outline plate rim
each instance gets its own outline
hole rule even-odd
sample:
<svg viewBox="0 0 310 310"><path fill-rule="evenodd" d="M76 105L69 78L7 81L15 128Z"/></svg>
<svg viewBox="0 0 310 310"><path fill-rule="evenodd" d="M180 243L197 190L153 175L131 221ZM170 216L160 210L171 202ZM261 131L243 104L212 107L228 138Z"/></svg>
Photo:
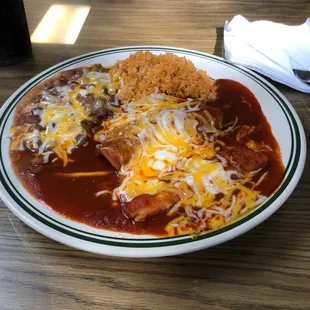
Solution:
<svg viewBox="0 0 310 310"><path fill-rule="evenodd" d="M145 50L181 53L185 55L199 56L203 58L214 59L229 66L236 70L240 71L245 75L251 78L268 92L278 102L279 98L290 115L290 119L286 114L281 105L280 105L290 124L290 120L294 123L295 137L291 129L292 139L292 143L299 134L299 145L296 145L295 163L297 154L298 154L299 160L294 168L292 166L289 172L292 173L291 180L287 176L278 188L276 192L268 199L269 204L265 203L243 218L218 230L208 233L196 238L192 238L187 236L183 236L160 238L140 239L120 238L104 236L99 236L106 239L118 240L117 242L110 242L107 240L101 242L95 241L99 249L90 249L84 246L79 246L75 243L64 240L57 235L61 233L67 236L68 232L64 233L59 227L56 227L56 236L48 232L30 220L34 217L28 212L31 217L30 219L24 216L17 208L23 208L13 199L16 194L10 195L10 189L4 189L8 193L4 193L1 185L0 196L5 203L13 213L29 226L50 238L73 247L92 252L111 255L131 257L146 257L165 256L179 254L196 250L194 246L190 249L184 252L181 248L175 249L186 243L200 243L217 236L226 235L223 239L214 243L217 244L227 241L253 228L265 220L281 206L289 196L297 184L301 176L304 167L306 155L306 143L304 131L299 118L293 107L289 102L276 88L263 78L252 71L241 66L237 66L220 57L213 55L193 50L175 47L150 45L142 45L140 46L130 46L107 49L96 51L71 58L44 70L17 89L7 100L2 107L0 111L0 127L2 127L0 137L2 138L5 122L2 118L6 115L10 115L14 109L16 104L11 107L9 105L23 95L25 91L30 91L29 86L34 87L42 80L47 78L55 73L81 61L99 56L124 52L132 52L140 50ZM148 248L145 255L140 251L131 255L120 255L119 250L113 251L105 251L105 246L110 246L123 249L129 247L141 250ZM163 249L167 249L167 247L174 247L174 249L169 248L169 253L152 253ZM276 207L269 208L277 198L281 199ZM205 244L200 245L198 249L213 246L211 241L209 245ZM8 199L5 194L8 194L16 203L17 207ZM4 179L1 171L0 176L2 183ZM81 236L76 237L71 235L71 238L81 239ZM83 239L87 242L95 242L92 240ZM45 227L44 221L38 221ZM283 186L284 188L279 194L279 191ZM230 232L234 230L234 235ZM261 85L264 84L268 89ZM157 242L148 243L156 240ZM289 161L287 167L291 164ZM226 236L228 231L230 235ZM165 240L169 240L166 242L161 242ZM251 221L253 225L249 225ZM260 214L259 218L256 216Z"/></svg>

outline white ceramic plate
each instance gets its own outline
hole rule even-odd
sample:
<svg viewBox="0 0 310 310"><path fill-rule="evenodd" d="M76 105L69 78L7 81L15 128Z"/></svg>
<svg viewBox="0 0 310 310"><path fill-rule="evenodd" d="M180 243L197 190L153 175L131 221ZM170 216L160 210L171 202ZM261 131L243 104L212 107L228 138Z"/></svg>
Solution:
<svg viewBox="0 0 310 310"><path fill-rule="evenodd" d="M236 237L254 227L266 219L280 207L290 195L297 184L304 166L306 154L306 145L304 132L300 120L291 105L282 94L260 76L247 69L235 66L218 57L195 51L169 47L145 46L112 49L95 52L80 56L66 61L46 70L32 79L20 88L9 98L1 109L0 118L0 138L1 143L0 176L1 180L0 189L2 199L15 215L32 228L50 238L73 247L92 252L109 255L129 257L155 257L179 254L198 250L216 245ZM97 229L66 219L55 213L29 194L16 177L12 169L9 158L9 141L8 134L11 124L14 109L20 98L28 91L43 80L59 71L95 63L101 63L108 66L127 57L138 50L148 50L156 54L168 52L172 52L180 56L185 56L193 62L197 68L207 70L209 75L215 79L224 78L232 79L240 82L252 91L260 103L263 111L271 126L274 135L280 146L284 165L286 169L284 180L276 192L266 201L254 211L238 221L219 230L205 234L196 238L185 236L165 238L157 238L150 236L138 236L122 233L118 233Z"/></svg>

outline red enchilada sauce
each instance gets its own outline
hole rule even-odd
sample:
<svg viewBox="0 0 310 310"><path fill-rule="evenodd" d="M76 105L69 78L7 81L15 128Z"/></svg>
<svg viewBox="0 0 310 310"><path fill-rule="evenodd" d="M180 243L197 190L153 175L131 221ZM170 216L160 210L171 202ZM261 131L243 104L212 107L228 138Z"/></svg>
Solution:
<svg viewBox="0 0 310 310"><path fill-rule="evenodd" d="M173 218L163 213L136 223L124 214L118 202L112 202L111 195L103 195L96 197L95 193L103 189L113 189L118 186L117 176L110 164L102 157L95 154L95 143L89 141L89 144L74 151L71 157L74 161L63 167L60 160L48 165L41 173L35 174L30 173L28 167L33 154L29 151L15 151L11 153L11 159L15 170L26 188L37 198L42 201L49 207L56 212L67 218L98 228L137 234L151 234L161 236L166 235L164 228ZM266 172L270 172L264 180L256 189L261 191L262 195L268 196L274 192L281 183L284 173L284 169L278 144L272 134L271 128L262 112L261 108L254 95L245 87L241 84L231 80L222 79L217 81L218 86L218 99L209 104L223 111L224 123L234 122L238 117L238 125L247 125L254 126L259 129L249 135L250 139L258 142L262 141L273 150L265 153L268 158L268 163L256 177L255 181ZM89 172L91 171L110 171L111 175L103 176L72 178L57 176L55 172ZM237 130L232 132L223 139L226 145L235 145Z"/></svg>

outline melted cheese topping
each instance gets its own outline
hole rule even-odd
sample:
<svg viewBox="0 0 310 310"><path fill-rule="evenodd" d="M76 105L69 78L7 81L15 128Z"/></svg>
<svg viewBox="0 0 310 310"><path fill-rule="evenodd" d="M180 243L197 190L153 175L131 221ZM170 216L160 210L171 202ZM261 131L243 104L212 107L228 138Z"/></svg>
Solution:
<svg viewBox="0 0 310 310"><path fill-rule="evenodd" d="M81 120L90 119L89 112L76 97L79 95L84 96L91 93L95 98L100 97L108 97L104 92L104 87L111 89L112 87L108 73L93 71L89 71L85 69L83 76L75 81L75 87L61 86L56 86L57 95L44 95L40 102L35 104L31 103L22 110L40 118L39 124L43 129L41 132L30 125L24 125L12 128L11 133L13 137L10 149L21 150L25 149L25 145L30 145L32 151L43 157L43 162L47 163L50 159L50 155L54 154L63 161L64 166L70 161L69 157L74 149L78 147L86 138L86 133L81 124Z"/></svg>
<svg viewBox="0 0 310 310"><path fill-rule="evenodd" d="M94 137L99 141L113 140L116 133L128 140L134 145L131 160L127 163L121 166L119 173L124 178L120 186L113 191L113 199L128 202L142 194L154 194L162 190L167 190L177 193L180 197L180 201L169 211L168 215L172 215L183 209L187 216L182 215L168 224L166 228L169 235L200 232L205 229L214 229L225 224L246 210L253 208L261 197L259 192L245 186L251 179L253 175L244 176L237 180L232 178L233 174L241 176L237 171L225 170L227 162L222 156L216 157L215 142L217 137L226 133L214 127L214 120L211 115L200 111L200 103L189 100L179 103L177 98L161 95L155 95L123 105L122 112L118 113L109 121L105 123L105 128Z"/></svg>

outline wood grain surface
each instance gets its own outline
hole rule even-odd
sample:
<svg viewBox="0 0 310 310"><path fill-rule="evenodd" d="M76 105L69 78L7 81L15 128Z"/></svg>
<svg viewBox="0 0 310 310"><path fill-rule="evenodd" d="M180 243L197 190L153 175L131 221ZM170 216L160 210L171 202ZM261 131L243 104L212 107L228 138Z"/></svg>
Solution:
<svg viewBox="0 0 310 310"><path fill-rule="evenodd" d="M95 255L72 249L48 239L29 228L21 222L0 202L0 309L152 309L281 310L291 309L310 310L310 170L309 159L300 183L288 201L268 220L243 236L211 249L174 257L154 259L124 259ZM75 45L33 44L34 57L18 65L0 68L0 104L4 102L10 94L30 78L52 65L77 55L100 49L120 46L150 44L177 46L222 55L223 23L239 13L251 20L266 19L289 24L301 24L310 14L310 0L287 1L283 0L258 1L242 0L186 0L182 1L164 0L96 0L90 1L66 1L70 3L87 3L91 5L91 10ZM310 128L310 97L279 84L273 83L292 103L303 123L309 146ZM57 1L37 0L25 0L25 5L31 34L50 5Z"/></svg>

